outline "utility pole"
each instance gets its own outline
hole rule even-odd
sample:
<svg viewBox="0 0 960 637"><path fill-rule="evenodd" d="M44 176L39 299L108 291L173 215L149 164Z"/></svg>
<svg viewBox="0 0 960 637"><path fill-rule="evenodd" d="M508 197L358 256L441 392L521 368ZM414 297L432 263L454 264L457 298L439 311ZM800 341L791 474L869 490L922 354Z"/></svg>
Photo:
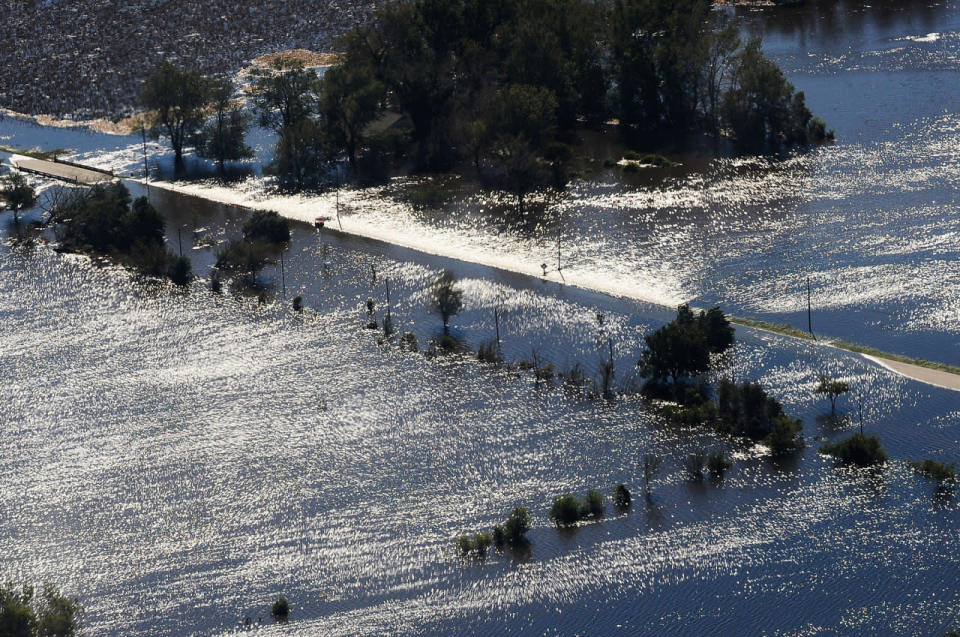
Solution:
<svg viewBox="0 0 960 637"><path fill-rule="evenodd" d="M283 295L285 298L285 271L284 264L283 251L282 248L280 252L281 269L282 285Z"/></svg>
<svg viewBox="0 0 960 637"><path fill-rule="evenodd" d="M499 323L499 299L495 305L494 309L496 338L498 353L499 355L501 352L501 343Z"/></svg>
<svg viewBox="0 0 960 637"><path fill-rule="evenodd" d="M859 419L860 431L861 437L864 433L863 428L863 397L861 392L858 396L858 411Z"/></svg>
<svg viewBox="0 0 960 637"><path fill-rule="evenodd" d="M807 290L808 312L808 330L812 337L813 336L812 325L812 319L811 296L811 291L810 278L808 275L807 280Z"/></svg>
<svg viewBox="0 0 960 637"><path fill-rule="evenodd" d="M339 163L336 166L336 214L339 228L342 233L342 224L340 216L339 190L340 184L340 168Z"/></svg>
<svg viewBox="0 0 960 637"><path fill-rule="evenodd" d="M387 316L390 317L390 310L391 302L390 293L389 278L385 277L384 281L385 281L386 294L387 308Z"/></svg>
<svg viewBox="0 0 960 637"><path fill-rule="evenodd" d="M178 231L178 244L179 256L182 257L182 249L181 232L181 228L179 225L177 229Z"/></svg>
<svg viewBox="0 0 960 637"><path fill-rule="evenodd" d="M144 169L144 179L148 203L150 199L148 164L146 148L146 126L145 119L142 119L140 128L142 139L142 146Z"/></svg>

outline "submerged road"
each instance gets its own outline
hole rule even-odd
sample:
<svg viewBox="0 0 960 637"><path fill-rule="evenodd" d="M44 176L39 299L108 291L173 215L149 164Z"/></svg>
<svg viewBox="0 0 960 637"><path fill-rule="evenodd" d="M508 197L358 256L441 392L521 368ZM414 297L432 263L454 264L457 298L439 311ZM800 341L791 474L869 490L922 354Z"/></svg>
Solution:
<svg viewBox="0 0 960 637"><path fill-rule="evenodd" d="M84 185L91 185L114 180L116 176L105 172L65 163L38 159L20 155L13 155L10 159L12 165L20 170L30 173L72 183Z"/></svg>
<svg viewBox="0 0 960 637"><path fill-rule="evenodd" d="M431 249L425 246L394 241L369 226L356 224L348 215L342 219L343 228L328 226L326 230L364 238L443 258L462 261L567 285L615 297L627 298L665 307L663 303L629 291L616 291L594 280L567 280L559 276L555 270L546 272L542 275L533 267L529 272L510 268L499 262L486 262L454 256L441 250ZM880 356L858 353L864 358L892 372L923 383L941 388L960 392L960 374L902 362ZM209 191L188 187L178 187L168 182L151 182L151 186L177 193L250 210L262 209L267 210L284 209L280 207L271 207L269 201L239 203L231 198L236 192L221 189ZM797 337L759 326L735 324L736 329L746 328L793 338ZM333 211L316 208L310 213L326 212L329 216ZM144 184L143 179L127 178L133 182ZM290 219L301 222L305 219L290 215ZM829 341L822 341L821 346L833 347ZM311 202L308 206L313 209L317 202Z"/></svg>

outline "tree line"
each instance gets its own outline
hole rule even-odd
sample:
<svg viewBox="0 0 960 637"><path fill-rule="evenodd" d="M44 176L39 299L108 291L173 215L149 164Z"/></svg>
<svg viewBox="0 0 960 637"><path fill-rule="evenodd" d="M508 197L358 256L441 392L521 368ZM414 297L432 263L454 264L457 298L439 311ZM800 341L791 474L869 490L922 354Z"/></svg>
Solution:
<svg viewBox="0 0 960 637"><path fill-rule="evenodd" d="M339 42L340 63L320 75L293 58L277 57L271 67L255 70L249 91L258 123L277 132L276 156L268 167L284 188L302 191L330 180L332 162L342 157L360 179L382 179L393 166L404 165L415 169L448 170L470 161L483 181L522 196L539 185L563 185L577 130L612 121L628 145L647 149L682 145L693 133L731 140L744 152L775 152L821 142L831 135L776 65L764 56L759 39L742 40L736 28L704 0L414 0L389 2L375 11L373 20L346 33ZM187 144L219 165L251 156L243 140L252 118L232 96L232 84L164 62L146 79L140 103L151 114L146 126L168 137L180 169Z"/></svg>

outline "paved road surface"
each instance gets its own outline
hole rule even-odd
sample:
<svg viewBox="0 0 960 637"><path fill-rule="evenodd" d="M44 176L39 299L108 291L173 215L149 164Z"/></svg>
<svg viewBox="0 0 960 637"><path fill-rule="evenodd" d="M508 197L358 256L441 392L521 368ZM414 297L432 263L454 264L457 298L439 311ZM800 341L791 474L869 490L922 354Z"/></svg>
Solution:
<svg viewBox="0 0 960 637"><path fill-rule="evenodd" d="M32 158L20 155L13 155L10 161L16 167L24 171L78 184L90 185L114 180L113 176L105 173L66 164Z"/></svg>

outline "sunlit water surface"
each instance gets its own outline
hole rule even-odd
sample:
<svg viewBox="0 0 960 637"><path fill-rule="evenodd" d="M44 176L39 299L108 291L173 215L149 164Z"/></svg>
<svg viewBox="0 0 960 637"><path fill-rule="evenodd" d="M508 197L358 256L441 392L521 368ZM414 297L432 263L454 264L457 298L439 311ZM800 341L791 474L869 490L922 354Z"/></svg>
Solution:
<svg viewBox="0 0 960 637"><path fill-rule="evenodd" d="M136 280L122 270L55 253L43 244L0 247L0 365L5 379L0 407L0 527L3 580L56 581L85 604L87 625L95 634L202 634L234 630L245 616L268 618L268 604L281 593L292 599L294 621L287 630L309 634L419 633L756 632L937 632L960 619L956 498L911 474L903 459L953 458L960 433L956 395L896 377L852 355L744 329L724 375L759 379L806 423L807 451L781 461L713 436L657 425L640 402L626 394L611 404L480 364L469 357L430 358L378 344L378 333L366 328L365 298L375 296L377 319L385 312L384 276L391 280L392 313L399 328L417 333L422 346L438 334L439 320L426 309L424 287L447 262L331 237L298 226L281 275L270 266L262 277L267 303L229 291L213 295L200 280L186 293ZM578 361L593 376L608 347L598 339L595 311L605 311L605 333L615 341L619 386L628 390L642 335L669 317L657 307L609 299L487 269L460 265L466 310L454 320L454 334L472 347L493 336L492 304L502 303L504 352L509 361L537 355L563 369ZM842 471L816 453L817 438L841 436L855 425L830 423L811 388L823 372L848 378L866 394L866 427L881 435L895 461L876 474ZM547 520L550 501L559 493L597 488L608 494L621 480L640 494L639 460L645 452L665 456L649 505L640 497L625 515L608 506L606 518L572 531L558 532ZM453 554L454 537L488 529L516 505L530 506L534 519L529 552L493 552L485 563L466 564ZM243 212L195 202L158 199L173 225L186 214L216 240L235 234ZM725 448L737 461L723 482L689 481L680 468L688 451ZM213 249L187 246L199 273L205 274ZM308 308L301 316L288 308L291 295L301 293Z"/></svg>

